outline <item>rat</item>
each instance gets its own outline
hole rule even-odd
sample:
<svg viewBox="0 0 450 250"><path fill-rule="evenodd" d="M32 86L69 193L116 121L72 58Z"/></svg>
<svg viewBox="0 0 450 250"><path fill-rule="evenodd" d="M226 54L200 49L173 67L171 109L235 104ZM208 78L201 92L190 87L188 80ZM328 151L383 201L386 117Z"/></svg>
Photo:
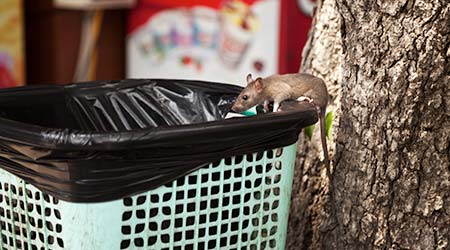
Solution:
<svg viewBox="0 0 450 250"><path fill-rule="evenodd" d="M247 85L240 93L231 109L236 112L241 112L263 102L265 110L269 111L269 101L274 101L273 110L276 113L279 109L280 103L286 100L308 101L314 105L319 115L321 135L321 139L324 156L324 162L326 169L326 173L330 183L330 195L332 206L331 212L332 216L336 220L338 233L336 235L341 235L340 231L342 226L338 219L335 204L334 186L330 170L330 165L326 137L326 109L328 102L328 91L325 83L321 78L305 73L298 73L294 74L275 75L265 78L258 78L254 81L251 74L247 74ZM336 247L340 245L335 236Z"/></svg>
<svg viewBox="0 0 450 250"><path fill-rule="evenodd" d="M267 112L269 109L269 102L274 101L273 112L279 111L280 103L286 100L308 101L315 106L319 115L320 128L321 132L321 139L324 156L324 161L328 175L330 178L329 159L326 138L326 109L328 102L328 91L325 83L321 78L305 73L297 73L293 74L273 75L266 78L259 77L253 80L252 75L248 74L246 78L247 82L247 86L240 93L232 107L232 110L239 113L247 110L256 105L264 102L264 107Z"/></svg>

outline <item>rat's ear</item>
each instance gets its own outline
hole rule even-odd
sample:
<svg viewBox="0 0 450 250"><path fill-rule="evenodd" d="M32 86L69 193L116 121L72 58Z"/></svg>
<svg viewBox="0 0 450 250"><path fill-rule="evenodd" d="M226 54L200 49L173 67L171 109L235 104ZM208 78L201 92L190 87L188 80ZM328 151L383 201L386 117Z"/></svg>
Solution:
<svg viewBox="0 0 450 250"><path fill-rule="evenodd" d="M257 92L261 92L263 88L263 84L262 79L263 78L259 77L254 81L254 85Z"/></svg>
<svg viewBox="0 0 450 250"><path fill-rule="evenodd" d="M252 75L253 74L249 73L246 78L247 82L248 85L250 83L253 82Z"/></svg>

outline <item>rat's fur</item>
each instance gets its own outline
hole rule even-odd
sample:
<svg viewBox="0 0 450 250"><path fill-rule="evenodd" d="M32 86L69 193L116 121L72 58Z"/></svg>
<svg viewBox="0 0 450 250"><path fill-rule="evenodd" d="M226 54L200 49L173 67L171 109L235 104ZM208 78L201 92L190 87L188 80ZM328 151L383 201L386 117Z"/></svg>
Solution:
<svg viewBox="0 0 450 250"><path fill-rule="evenodd" d="M237 112L245 111L253 106L266 101L274 101L274 111L276 111L282 101L290 99L295 100L300 97L307 97L313 100L314 104L320 107L321 109L326 107L328 103L328 94L326 86L322 79L309 74L293 74L275 75L265 78L258 78L253 80L250 73L247 77L247 86L239 95L232 109ZM248 96L247 100L242 99L244 95Z"/></svg>
<svg viewBox="0 0 450 250"><path fill-rule="evenodd" d="M326 171L330 184L330 193L333 205L335 203L333 182L330 167L330 163L328 153L326 137L326 107L328 103L328 93L324 80L309 74L300 74L274 75L263 79L259 78L253 81L250 73L247 77L248 86L241 92L232 108L236 112L244 111L257 104L264 102L266 111L268 110L268 105L269 101L274 101L274 106L273 111L276 112L281 102L288 99L300 101L308 101L312 103L316 106L319 115L321 135L321 139L324 156L324 162L326 167ZM334 218L337 218L334 206L332 212ZM247 96L246 100L242 97L245 95Z"/></svg>
<svg viewBox="0 0 450 250"><path fill-rule="evenodd" d="M325 164L327 169L327 173L330 174L328 151L327 149L325 125L326 107L328 103L328 93L326 85L322 79L309 74L299 73L295 74L274 75L266 78L258 78L253 81L251 74L247 74L247 85L238 96L232 108L233 111L238 112L242 112L254 106L263 102L265 103L265 108L267 111L269 101L274 101L274 106L273 111L277 112L281 102L287 100L306 100L313 103L317 108L319 115L322 146L323 148Z"/></svg>

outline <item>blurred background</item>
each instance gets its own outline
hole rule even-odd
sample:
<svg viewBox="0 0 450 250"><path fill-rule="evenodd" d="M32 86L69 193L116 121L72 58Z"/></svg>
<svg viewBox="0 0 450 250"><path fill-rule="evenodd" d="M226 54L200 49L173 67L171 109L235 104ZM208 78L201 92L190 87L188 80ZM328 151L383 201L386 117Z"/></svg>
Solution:
<svg viewBox="0 0 450 250"><path fill-rule="evenodd" d="M266 76L276 73L297 72L301 61L301 51L307 39L315 0L119 0L1 0L0 5L0 88L34 84L59 84L83 81L131 78L172 78L195 79L224 82L243 85L246 74L251 73L257 76Z"/></svg>

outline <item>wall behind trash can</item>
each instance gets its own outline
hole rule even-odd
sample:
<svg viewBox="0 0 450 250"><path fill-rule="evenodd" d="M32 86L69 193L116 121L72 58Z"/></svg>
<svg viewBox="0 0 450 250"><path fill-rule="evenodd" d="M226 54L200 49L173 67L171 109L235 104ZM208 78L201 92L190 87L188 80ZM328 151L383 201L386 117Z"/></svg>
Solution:
<svg viewBox="0 0 450 250"><path fill-rule="evenodd" d="M244 76L250 72L256 75L265 76L275 73L297 72L301 59L301 49L306 41L312 19L299 8L299 2L311 3L316 0L239 0L259 15L259 39L228 25L228 35L223 36L248 45L241 57L229 53L236 42L228 43L221 51L213 51L196 46L192 46L186 50L186 39L181 38L184 48L171 48L170 52L158 50L158 46L154 47L148 41L154 39L148 29L156 14L184 6L188 13L198 15L209 15L204 6L217 13L224 0L185 0L175 1L153 0L140 0L134 10L109 10L105 12L99 43L99 54L95 80L114 79L122 79L126 77L135 77L154 78L159 77L193 79L228 82L240 85L244 84ZM76 64L81 27L81 11L56 9L52 5L52 0L24 0L25 7L27 83L66 83L72 81ZM221 23L217 21L208 23L202 22L196 24L202 35ZM228 65L219 65L217 58L219 53L228 61ZM151 32L157 37L164 33L164 25ZM188 31L185 25L178 25L182 31ZM207 45L208 38L203 36L203 45ZM230 69L235 61L237 66L237 70ZM198 6L203 6L202 10L198 10ZM125 52L126 40L128 48ZM127 75L124 66L127 65ZM163 22L158 21L156 26Z"/></svg>

